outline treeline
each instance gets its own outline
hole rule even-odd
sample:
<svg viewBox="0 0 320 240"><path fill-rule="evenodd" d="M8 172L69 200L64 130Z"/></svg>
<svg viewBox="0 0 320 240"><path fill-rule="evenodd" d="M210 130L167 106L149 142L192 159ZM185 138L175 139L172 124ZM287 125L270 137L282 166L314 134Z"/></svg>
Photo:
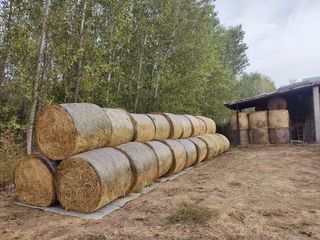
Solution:
<svg viewBox="0 0 320 240"><path fill-rule="evenodd" d="M237 79L249 63L245 52L248 46L243 42L244 32L240 26L226 27L220 24L213 2L206 0L120 0L59 0L53 1L5 0L1 2L0 29L0 117L0 133L8 129L13 129L23 136L28 126L32 126L33 120L39 110L48 103L78 102L91 102L106 107L122 107L132 112L157 112L164 111L205 115L219 121L225 118L228 112L222 103L239 97L238 83Z"/></svg>

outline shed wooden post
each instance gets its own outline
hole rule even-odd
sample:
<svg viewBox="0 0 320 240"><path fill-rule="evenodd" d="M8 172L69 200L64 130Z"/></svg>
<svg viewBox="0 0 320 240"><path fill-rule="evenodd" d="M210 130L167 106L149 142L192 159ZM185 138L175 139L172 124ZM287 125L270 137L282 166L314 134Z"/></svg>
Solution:
<svg viewBox="0 0 320 240"><path fill-rule="evenodd" d="M314 117L316 137L316 142L319 143L320 143L320 104L319 91L319 87L317 86L315 87L313 87L313 101Z"/></svg>

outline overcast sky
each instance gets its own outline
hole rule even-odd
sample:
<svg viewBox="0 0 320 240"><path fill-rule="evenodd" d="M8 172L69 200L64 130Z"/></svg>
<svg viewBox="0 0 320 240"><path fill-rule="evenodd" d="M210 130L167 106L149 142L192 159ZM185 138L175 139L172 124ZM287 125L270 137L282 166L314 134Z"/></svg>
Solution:
<svg viewBox="0 0 320 240"><path fill-rule="evenodd" d="M289 79L295 79L298 81L308 77L320 76L320 0L216 0L215 4L218 15L222 23L227 26L233 26L241 24L246 33L245 40L248 46L247 55L249 57L250 65L246 70L248 72L258 71L270 77L275 82L277 87L285 85L289 83Z"/></svg>

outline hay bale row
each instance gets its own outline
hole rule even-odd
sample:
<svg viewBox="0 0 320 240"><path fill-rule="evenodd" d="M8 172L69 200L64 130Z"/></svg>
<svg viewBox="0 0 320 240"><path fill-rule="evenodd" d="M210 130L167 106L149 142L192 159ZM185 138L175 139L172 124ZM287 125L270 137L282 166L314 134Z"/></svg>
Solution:
<svg viewBox="0 0 320 240"><path fill-rule="evenodd" d="M237 118L237 113L233 113L230 117L230 127L232 131L238 131L236 130L244 131L249 129L249 124L248 113L244 112L239 112ZM239 118L239 128L238 130L238 125L237 121Z"/></svg>
<svg viewBox="0 0 320 240"><path fill-rule="evenodd" d="M73 103L69 104L64 104L48 106L40 113L36 122L35 131L36 141L40 152L45 156L53 160L60 160L79 153L108 146L117 146L131 141L146 142L152 140L158 140L186 138L207 133L215 133L216 129L215 123L212 119L200 116L195 117L190 115L177 115L169 113L155 114L130 114L126 111L122 109L101 108L95 104L85 103Z"/></svg>
<svg viewBox="0 0 320 240"><path fill-rule="evenodd" d="M118 198L126 195L133 191L138 191L143 187L149 185L161 176L174 174L184 169L197 163L218 155L225 151L229 148L229 141L223 136L219 134L204 134L206 135L184 139L175 140L171 139L159 141L150 141L146 143L134 142L127 143L116 147L106 147L78 154L63 160L56 170L56 162L37 156L28 156L20 162L16 170L15 182L21 200L29 204L37 206L49 206L56 200L56 196L60 203L65 209L79 212L88 213L92 212L100 208Z"/></svg>

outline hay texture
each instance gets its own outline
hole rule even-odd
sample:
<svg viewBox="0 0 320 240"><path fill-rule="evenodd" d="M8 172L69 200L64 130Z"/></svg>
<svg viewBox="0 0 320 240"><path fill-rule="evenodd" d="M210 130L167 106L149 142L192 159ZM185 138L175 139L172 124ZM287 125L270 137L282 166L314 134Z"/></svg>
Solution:
<svg viewBox="0 0 320 240"><path fill-rule="evenodd" d="M186 151L184 147L181 143L176 140L170 139L166 140L163 140L162 142L167 145L170 149L173 155L173 163L170 170L168 171L168 175L177 173L184 169L187 163L187 155Z"/></svg>
<svg viewBox="0 0 320 240"><path fill-rule="evenodd" d="M36 142L41 153L51 159L56 160L63 159L69 156L82 152L106 146L111 138L111 133L112 129L110 120L103 110L96 105L88 103L72 103L68 104L52 105L45 108L40 114L36 122L35 131Z"/></svg>
<svg viewBox="0 0 320 240"><path fill-rule="evenodd" d="M193 165L197 162L197 149L194 143L188 139L178 139L180 140L176 140L183 145L186 151L187 155L187 162L185 168L189 167Z"/></svg>
<svg viewBox="0 0 320 240"><path fill-rule="evenodd" d="M197 118L199 125L199 130L200 128L199 135L203 135L206 134L207 129L205 121L203 119Z"/></svg>
<svg viewBox="0 0 320 240"><path fill-rule="evenodd" d="M269 129L269 137L270 143L275 144L282 144L289 143L290 137L290 135L289 128L280 128L276 129Z"/></svg>
<svg viewBox="0 0 320 240"><path fill-rule="evenodd" d="M57 162L50 161L46 158L39 155L29 155L21 160L18 164L15 170L15 187L21 201L34 206L46 207L49 206L55 202L56 198L54 183L54 174L55 176Z"/></svg>
<svg viewBox="0 0 320 240"><path fill-rule="evenodd" d="M179 115L179 116L181 119L183 128L183 132L181 138L187 138L191 137L193 128L192 129L192 125L189 119L184 115Z"/></svg>
<svg viewBox="0 0 320 240"><path fill-rule="evenodd" d="M274 110L287 109L287 101L282 97L274 97L272 98L268 101L267 106L268 110Z"/></svg>
<svg viewBox="0 0 320 240"><path fill-rule="evenodd" d="M206 126L206 133L211 134L216 132L216 123L210 118L202 116L198 116L196 117L204 121Z"/></svg>
<svg viewBox="0 0 320 240"><path fill-rule="evenodd" d="M227 137L221 134L218 133L215 135L222 139L224 143L223 148L223 152L225 152L229 150L230 146L230 142Z"/></svg>
<svg viewBox="0 0 320 240"><path fill-rule="evenodd" d="M180 138L182 136L183 132L183 127L181 117L178 115L173 114L169 113L163 113L163 114L167 119L170 125L170 133L169 138L176 139Z"/></svg>
<svg viewBox="0 0 320 240"><path fill-rule="evenodd" d="M146 142L154 139L155 133L155 126L151 118L148 116L144 114L130 114L131 118L134 128L134 141L142 142Z"/></svg>
<svg viewBox="0 0 320 240"><path fill-rule="evenodd" d="M148 115L151 119L153 122L155 126L155 132L154 139L157 140L164 140L169 138L171 130L169 122L165 116L158 114L148 114Z"/></svg>
<svg viewBox="0 0 320 240"><path fill-rule="evenodd" d="M241 131L248 130L249 128L249 123L248 114L245 112L239 112L238 117L239 115L239 130ZM233 113L230 117L230 127L232 131L234 131L238 130L237 117L237 113Z"/></svg>
<svg viewBox="0 0 320 240"><path fill-rule="evenodd" d="M132 141L134 137L134 128L129 114L126 110L122 109L118 109L104 108L103 110L109 118L111 123L112 129L112 133L108 146L115 146Z"/></svg>
<svg viewBox="0 0 320 240"><path fill-rule="evenodd" d="M123 153L116 149L112 148L101 148L73 156L65 160L59 165L56 176L56 187L58 200L65 209L85 213L91 213L116 199L129 193L134 180L134 176L131 170L130 161Z"/></svg>
<svg viewBox="0 0 320 240"><path fill-rule="evenodd" d="M166 175L171 168L173 163L173 155L169 147L165 144L159 141L152 141L144 143L152 149L157 157L159 168L159 172L158 177L160 177Z"/></svg>
<svg viewBox="0 0 320 240"><path fill-rule="evenodd" d="M197 163L201 162L206 159L207 153L208 151L207 146L204 141L200 140L199 138L193 137L188 139L193 142L195 145L197 149L197 161L196 161Z"/></svg>
<svg viewBox="0 0 320 240"><path fill-rule="evenodd" d="M273 111L268 111L268 118L269 128L277 129L278 128L289 128L289 114L288 110L271 110Z"/></svg>
<svg viewBox="0 0 320 240"><path fill-rule="evenodd" d="M159 175L159 165L158 160L156 155L151 148L146 145L142 143L136 142L127 143L116 147L125 154L129 158L133 171L135 175L135 180L132 187L132 191L138 191L155 181Z"/></svg>
<svg viewBox="0 0 320 240"><path fill-rule="evenodd" d="M190 122L191 122L192 128L191 136L196 136L200 135L201 132L199 120L195 117L191 115L185 115L186 119L187 117Z"/></svg>
<svg viewBox="0 0 320 240"><path fill-rule="evenodd" d="M210 159L210 158L218 155L220 151L220 146L218 141L211 136L211 134L206 134L196 137L198 138L204 142L207 146L208 152L207 150L207 155L205 159L206 160Z"/></svg>
<svg viewBox="0 0 320 240"><path fill-rule="evenodd" d="M260 129L253 129L249 130L249 138L250 144L268 144L269 142L269 133L267 128L262 128Z"/></svg>
<svg viewBox="0 0 320 240"><path fill-rule="evenodd" d="M239 135L240 133L240 138L239 145L243 145L244 146L249 144L249 134L248 130L236 131L238 130L233 130L232 133L232 140L234 144L237 144L238 142Z"/></svg>
<svg viewBox="0 0 320 240"><path fill-rule="evenodd" d="M249 113L249 123L250 129L263 129L268 128L268 115L267 111L255 111L257 112L253 112Z"/></svg>

